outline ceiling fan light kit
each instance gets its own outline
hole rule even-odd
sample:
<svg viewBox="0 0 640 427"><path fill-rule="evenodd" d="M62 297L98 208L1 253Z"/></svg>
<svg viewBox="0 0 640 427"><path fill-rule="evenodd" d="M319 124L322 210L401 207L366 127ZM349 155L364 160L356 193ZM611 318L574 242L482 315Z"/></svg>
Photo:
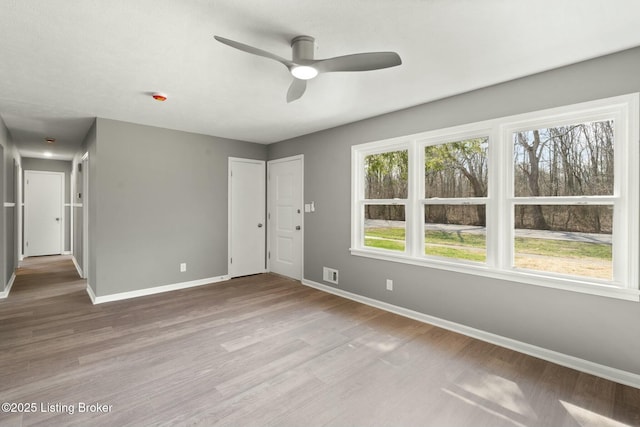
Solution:
<svg viewBox="0 0 640 427"><path fill-rule="evenodd" d="M272 53L238 42L218 36L213 36L216 40L231 47L245 52L277 61L283 64L289 71L294 78L287 93L287 102L291 102L300 98L306 90L307 80L312 79L321 73L330 72L359 71L365 71L381 69L397 66L402 64L400 56L395 52L373 52L347 55L324 59L314 59L315 38L303 35L293 38L291 42L292 54L292 60L288 60Z"/></svg>
<svg viewBox="0 0 640 427"><path fill-rule="evenodd" d="M304 80L310 80L318 75L318 70L310 66L301 65L292 67L290 71L293 77Z"/></svg>

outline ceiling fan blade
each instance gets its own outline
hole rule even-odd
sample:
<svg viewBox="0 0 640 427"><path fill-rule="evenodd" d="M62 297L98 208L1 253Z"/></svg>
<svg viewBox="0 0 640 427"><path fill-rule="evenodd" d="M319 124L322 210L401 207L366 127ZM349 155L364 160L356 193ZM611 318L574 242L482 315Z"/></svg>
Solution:
<svg viewBox="0 0 640 427"><path fill-rule="evenodd" d="M364 53L347 55L315 61L313 66L320 72L365 71L381 69L397 66L402 64L400 56L394 52L372 52L368 53Z"/></svg>
<svg viewBox="0 0 640 427"><path fill-rule="evenodd" d="M214 36L215 39L220 42L229 46L248 53L267 58L275 60L290 68L294 65L292 61L286 59L279 56L263 50L238 42L218 36Z"/></svg>
<svg viewBox="0 0 640 427"><path fill-rule="evenodd" d="M288 90L287 95L287 102L289 103L298 99L304 94L307 85L307 81L305 80L294 78L294 79Z"/></svg>

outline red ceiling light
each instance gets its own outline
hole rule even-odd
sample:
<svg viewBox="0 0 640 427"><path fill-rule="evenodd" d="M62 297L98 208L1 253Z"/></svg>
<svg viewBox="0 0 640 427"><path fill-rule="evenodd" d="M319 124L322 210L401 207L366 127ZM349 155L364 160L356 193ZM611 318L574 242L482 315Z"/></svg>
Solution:
<svg viewBox="0 0 640 427"><path fill-rule="evenodd" d="M163 102L167 100L167 95L163 93L157 92L152 94L153 99L157 100L155 101Z"/></svg>

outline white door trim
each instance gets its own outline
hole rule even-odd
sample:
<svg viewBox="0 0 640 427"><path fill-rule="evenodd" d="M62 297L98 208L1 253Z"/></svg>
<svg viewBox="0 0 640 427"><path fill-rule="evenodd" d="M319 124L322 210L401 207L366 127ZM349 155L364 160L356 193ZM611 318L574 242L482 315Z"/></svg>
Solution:
<svg viewBox="0 0 640 427"><path fill-rule="evenodd" d="M16 209L17 215L17 258L18 262L16 265L17 268L18 263L23 260L24 256L23 245L23 212L24 208L23 189L23 171L22 167L21 162L18 162L18 177L16 198L17 210Z"/></svg>
<svg viewBox="0 0 640 427"><path fill-rule="evenodd" d="M62 192L61 190L60 211L61 218L60 237L60 242L59 253L63 255L64 249L66 226L66 221L64 203L66 191L65 184L65 173L63 172L42 171L34 170L24 170L25 177L25 181L27 181L29 175L56 175L60 176L62 180L61 184ZM29 216L27 214L30 207L26 203L26 190L25 192L25 206L24 213L25 219ZM25 220L24 229L24 236L28 236L29 223ZM25 255L28 256L28 250L24 249Z"/></svg>
<svg viewBox="0 0 640 427"><path fill-rule="evenodd" d="M83 252L82 259L82 266L83 278L89 280L89 267L90 269L89 260L89 153L87 152L81 157L82 171L82 180L83 178L82 191L83 226L82 237L83 241L82 248Z"/></svg>
<svg viewBox="0 0 640 427"><path fill-rule="evenodd" d="M267 189L269 188L270 174L272 164L281 163L296 160L300 160L301 168L301 196L303 206L304 204L304 155L301 154L283 158L271 160L267 162ZM304 280L304 243L305 227L304 220L305 214L304 209L302 209L301 220L301 243L300 280ZM267 222L268 226L267 231L267 253L269 253L271 246L271 237L273 233L272 226L272 221L267 217ZM271 205L271 193L267 191L267 212L269 212L269 208ZM267 258L267 270L271 272L271 261L269 255Z"/></svg>
<svg viewBox="0 0 640 427"><path fill-rule="evenodd" d="M232 256L232 246L233 242L232 235L232 221L233 217L232 212L232 162L240 162L254 164L262 166L262 171L264 175L266 162L263 160L249 159L245 158L229 157L228 160L228 196L227 200L228 208L228 241L227 264L228 265L227 274L230 278L237 277L231 274L232 270L231 260ZM265 223L264 218L266 214L266 204L267 200L265 196L264 200L265 204L263 207L263 224ZM260 272L261 273L268 271L266 268L266 260L264 260L263 266ZM267 247L265 238L264 245L265 243L264 254L266 258ZM266 194L266 177L264 177L265 188L263 190ZM266 234L266 224L264 228Z"/></svg>
<svg viewBox="0 0 640 427"><path fill-rule="evenodd" d="M72 162L72 166L70 176L70 198L69 196L70 203L64 205L69 207L70 222L69 237L69 252L72 256L74 254L75 224L75 214L74 210L75 200L75 182L77 178L77 163L75 159Z"/></svg>

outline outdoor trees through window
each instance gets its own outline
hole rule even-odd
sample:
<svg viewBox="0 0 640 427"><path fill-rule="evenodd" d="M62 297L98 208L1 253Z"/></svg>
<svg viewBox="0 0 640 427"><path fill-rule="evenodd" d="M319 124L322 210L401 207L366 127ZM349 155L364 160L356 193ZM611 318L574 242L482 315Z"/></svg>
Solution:
<svg viewBox="0 0 640 427"><path fill-rule="evenodd" d="M634 94L423 133L411 136L353 146L352 254L429 266L593 293L622 295L640 299L638 288L638 188L640 184L638 136L638 94ZM625 291L610 291L614 287Z"/></svg>
<svg viewBox="0 0 640 427"><path fill-rule="evenodd" d="M486 199L488 191L488 137L479 137L452 142L438 143L424 147L424 192L425 254L428 255L482 262L486 261Z"/></svg>
<svg viewBox="0 0 640 427"><path fill-rule="evenodd" d="M365 159L365 199L370 200L364 207L365 221L364 225L365 231L365 246L396 251L405 251L405 237L406 233L405 220L405 202L408 195L408 150L399 150L367 155Z"/></svg>
<svg viewBox="0 0 640 427"><path fill-rule="evenodd" d="M613 209L614 200L606 203L594 196L614 196L614 169L615 125L613 120L575 123L561 126L538 128L513 132L514 181L513 188L517 203L514 207L515 249L514 266L522 268L612 280L613 276L612 253Z"/></svg>

